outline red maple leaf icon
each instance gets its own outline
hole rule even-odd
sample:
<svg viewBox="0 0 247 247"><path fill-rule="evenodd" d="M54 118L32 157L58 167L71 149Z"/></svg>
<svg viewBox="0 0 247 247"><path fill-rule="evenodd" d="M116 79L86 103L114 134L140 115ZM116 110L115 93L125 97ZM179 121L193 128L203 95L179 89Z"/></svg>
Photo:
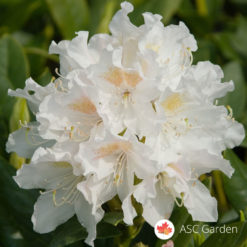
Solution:
<svg viewBox="0 0 247 247"><path fill-rule="evenodd" d="M167 223L166 221L165 224L164 222L161 226L157 226L158 233L164 234L167 235L172 232L172 227L171 229Z"/></svg>

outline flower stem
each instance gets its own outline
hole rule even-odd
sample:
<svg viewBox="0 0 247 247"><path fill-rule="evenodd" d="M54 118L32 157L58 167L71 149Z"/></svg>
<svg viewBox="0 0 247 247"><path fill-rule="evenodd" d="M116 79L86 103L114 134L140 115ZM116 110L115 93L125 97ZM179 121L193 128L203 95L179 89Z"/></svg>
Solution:
<svg viewBox="0 0 247 247"><path fill-rule="evenodd" d="M198 13L200 16L206 16L208 15L208 11L206 1L204 0L196 0L196 5Z"/></svg>
<svg viewBox="0 0 247 247"><path fill-rule="evenodd" d="M134 225L132 226L127 227L123 232L123 233L120 237L116 238L114 242L115 246L122 247L126 247L130 246L131 241L136 237L142 228L143 225L145 221L142 216L137 216L134 220Z"/></svg>
<svg viewBox="0 0 247 247"><path fill-rule="evenodd" d="M215 186L216 192L218 197L219 207L222 211L223 211L227 210L228 206L227 204L227 200L224 192L221 173L220 171L213 171L213 175Z"/></svg>

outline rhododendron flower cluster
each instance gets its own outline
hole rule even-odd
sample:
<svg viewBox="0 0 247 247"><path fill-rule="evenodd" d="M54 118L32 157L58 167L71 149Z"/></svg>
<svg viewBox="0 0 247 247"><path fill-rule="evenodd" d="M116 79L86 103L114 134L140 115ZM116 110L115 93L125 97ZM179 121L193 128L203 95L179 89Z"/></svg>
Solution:
<svg viewBox="0 0 247 247"><path fill-rule="evenodd" d="M217 99L234 90L233 81L222 83L223 73L220 67L207 61L192 65L192 52L197 50L197 42L184 24L164 26L159 14L143 13L144 24L138 27L130 22L128 15L134 8L129 2L123 2L120 9L113 18L109 26L110 34L97 34L88 39L88 32L80 31L72 41L52 42L49 52L60 56L60 68L56 79L43 88L31 79L27 79L25 89L9 90L9 95L26 99L32 112L36 118L34 122L22 123L22 128L9 135L7 146L7 152L15 152L20 156L30 159L30 164L24 164L14 178L20 187L27 189L36 188L42 189L41 194L35 204L32 219L34 230L40 233L50 232L76 214L79 221L88 231L86 242L91 245L96 237L96 225L104 216L102 205L116 196L121 200L125 223L131 225L137 213L133 203L133 198L143 206L143 218L153 227L158 220L170 217L175 203L186 207L194 220L210 222L217 221L217 202L198 177L213 170L220 170L230 177L234 171L227 160L223 158L222 151L240 144L244 137L244 127L233 119L230 108L216 104Z"/></svg>

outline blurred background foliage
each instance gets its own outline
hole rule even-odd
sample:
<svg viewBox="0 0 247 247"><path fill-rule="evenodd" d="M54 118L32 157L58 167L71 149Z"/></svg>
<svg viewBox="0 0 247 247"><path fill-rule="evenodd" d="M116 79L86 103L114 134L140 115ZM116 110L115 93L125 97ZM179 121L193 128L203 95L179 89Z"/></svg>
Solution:
<svg viewBox="0 0 247 247"><path fill-rule="evenodd" d="M25 100L7 97L7 89L23 88L27 77L31 77L42 85L47 84L55 74L55 69L58 65L58 57L48 54L48 48L52 40L72 39L78 30L89 30L90 36L99 32L108 32L108 25L113 15L120 5L121 0L0 0L0 146L0 247L24 247L33 246L37 247L86 246L82 241L87 234L74 217L50 234L39 235L33 231L30 218L33 210L33 205L38 195L38 190L20 190L11 177L25 160L15 154L8 155L5 151L5 145L9 133L20 127L19 120L27 121L31 118ZM234 117L247 127L247 116L246 112L247 96L246 92L247 86L247 0L132 0L136 10L130 14L131 19L137 26L143 23L141 13L148 11L162 15L164 24L183 22L188 26L198 42L198 50L194 55L194 64L200 60L208 60L221 66L225 74L225 81L234 80L236 90L220 100L221 104L229 105L233 110ZM207 247L215 246L236 247L247 246L247 225L246 221L247 213L247 138L241 146L224 153L225 157L230 160L236 171L230 180L217 170L200 178L209 188L218 201L219 221L211 226L218 226L225 224L238 227L238 234L228 234L180 233L176 232L172 239L177 247ZM137 217L134 226L129 228L123 224L121 211L108 212L98 227L98 238L95 243L96 247L107 246L153 246L158 247L163 245L166 241L157 240L151 227ZM183 224L204 224L200 222L193 222L184 207L174 209L171 219L177 230Z"/></svg>

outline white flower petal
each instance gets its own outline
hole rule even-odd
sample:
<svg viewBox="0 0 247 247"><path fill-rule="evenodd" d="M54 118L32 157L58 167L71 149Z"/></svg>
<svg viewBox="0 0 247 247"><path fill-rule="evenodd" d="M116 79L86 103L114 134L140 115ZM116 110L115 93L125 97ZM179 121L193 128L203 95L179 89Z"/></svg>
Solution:
<svg viewBox="0 0 247 247"><path fill-rule="evenodd" d="M55 86L53 83L49 83L47 86L43 87L38 84L30 78L26 80L26 84L24 89L16 89L15 91L10 89L8 90L8 94L11 96L19 97L24 98L26 99L31 110L34 114L38 111L38 109L39 105L44 98L48 95L53 93L56 91Z"/></svg>
<svg viewBox="0 0 247 247"><path fill-rule="evenodd" d="M192 215L192 219L195 221L214 222L216 222L218 218L217 207L217 202L215 198L211 196L208 190L201 182L197 181L196 183L192 182L189 183L189 190L187 195L185 195L184 202L185 207L187 208L189 213Z"/></svg>
<svg viewBox="0 0 247 247"><path fill-rule="evenodd" d="M48 193L40 196L34 206L34 212L32 216L33 227L36 232L43 233L47 233L54 230L57 226L65 222L74 215L74 208L73 204L65 203L59 207L55 206L53 199L53 195L52 193ZM64 192L62 190L58 190L56 193L56 197L60 198L62 197Z"/></svg>
<svg viewBox="0 0 247 247"><path fill-rule="evenodd" d="M71 41L62 41L57 44L53 41L50 46L49 51L50 54L59 54L60 56L60 72L63 76L67 74L74 69L85 68L89 66L91 64L95 62L94 53L94 52L88 49L87 41L88 39L88 32L84 31L79 31L81 32L78 32L76 37L70 42Z"/></svg>
<svg viewBox="0 0 247 247"><path fill-rule="evenodd" d="M92 207L85 199L81 194L77 200L76 199L75 206L75 211L78 219L81 224L82 225L87 229L88 233L88 235L85 241L88 244L92 246L93 246L93 241L95 240L96 236L96 226L99 221L103 218L104 212L101 208L96 212L96 215L93 215L92 212Z"/></svg>
<svg viewBox="0 0 247 247"><path fill-rule="evenodd" d="M169 194L160 189L160 188L157 182L156 186L156 193L157 193L156 197L152 198L151 198L144 204L143 205L143 216L144 218L150 225L155 226L155 225L159 220L164 219L168 219L171 215L174 204L174 198Z"/></svg>
<svg viewBox="0 0 247 247"><path fill-rule="evenodd" d="M23 188L28 189L37 188L52 189L56 188L61 181L61 179L66 178L70 173L72 176L72 168L68 163L62 162L40 162L35 164L33 163L26 165L24 164L21 169L17 170L17 174L14 178L18 185Z"/></svg>
<svg viewBox="0 0 247 247"><path fill-rule="evenodd" d="M187 156L189 160L190 165L194 173L198 176L202 174L208 173L212 171L213 170L220 170L225 173L228 177L231 177L234 171L234 170L231 166L229 161L224 159L221 157L214 155L209 154L206 150L203 150L199 151L195 152L197 153L192 153Z"/></svg>
<svg viewBox="0 0 247 247"><path fill-rule="evenodd" d="M8 141L6 145L6 151L10 153L11 152L16 152L19 156L27 158L31 158L33 154L38 147L50 147L54 145L55 144L55 140L46 140L40 137L37 130L37 126L32 125L32 123L28 124L29 127L23 127L14 132L9 135Z"/></svg>
<svg viewBox="0 0 247 247"><path fill-rule="evenodd" d="M131 12L133 11L133 5L128 2L123 2L122 1L121 6L122 9L117 12L113 17L112 20L109 25L109 28L113 36L119 37L120 41L121 40L125 39L125 37L134 36L137 34L138 30L138 28L130 22L130 21L127 15Z"/></svg>
<svg viewBox="0 0 247 247"><path fill-rule="evenodd" d="M127 224L129 225L133 225L133 220L137 215L136 211L133 206L132 204L131 197L131 193L129 196L125 197L125 198L122 203L122 208L124 215L123 221Z"/></svg>
<svg viewBox="0 0 247 247"><path fill-rule="evenodd" d="M110 200L115 196L117 192L115 186L113 186L112 179L103 179L99 180L94 176L89 176L86 180L78 184L77 188L83 195L87 201L91 204L92 204L92 214L96 215L98 210L102 207L100 206L109 200Z"/></svg>

